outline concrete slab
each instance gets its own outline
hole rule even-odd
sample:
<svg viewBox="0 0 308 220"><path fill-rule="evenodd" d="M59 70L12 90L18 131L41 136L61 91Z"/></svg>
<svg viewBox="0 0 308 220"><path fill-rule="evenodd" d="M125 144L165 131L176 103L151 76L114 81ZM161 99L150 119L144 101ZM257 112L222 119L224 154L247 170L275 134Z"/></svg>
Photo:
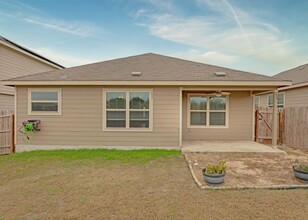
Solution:
<svg viewBox="0 0 308 220"><path fill-rule="evenodd" d="M183 153L188 152L209 153L217 153L221 152L223 153L227 152L232 153L236 152L247 153L271 153L286 154L284 151L274 148L270 146L254 142L255 141L197 141L183 140L182 148L181 149Z"/></svg>

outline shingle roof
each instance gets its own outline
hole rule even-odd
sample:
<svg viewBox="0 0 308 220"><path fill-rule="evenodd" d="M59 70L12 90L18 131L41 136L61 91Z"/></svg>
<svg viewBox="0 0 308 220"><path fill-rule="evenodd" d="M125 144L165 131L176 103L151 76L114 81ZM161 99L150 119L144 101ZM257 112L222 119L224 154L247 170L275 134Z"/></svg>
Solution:
<svg viewBox="0 0 308 220"><path fill-rule="evenodd" d="M277 79L267 76L241 71L217 66L185 60L167 56L150 53L106 61L85 65L48 72L40 73L11 79L8 81L218 81L282 81ZM214 72L222 72L226 73L226 76L216 76ZM131 72L141 72L141 76L133 76Z"/></svg>
<svg viewBox="0 0 308 220"><path fill-rule="evenodd" d="M0 37L0 42L3 42L15 48L21 49L23 51L34 56L54 65L55 65L60 68L65 68L65 67L57 63L46 58L41 55L30 50L29 49L22 46L1 36Z"/></svg>
<svg viewBox="0 0 308 220"><path fill-rule="evenodd" d="M306 82L308 82L308 63L303 65L302 65L292 69L285 71L282 72L274 76L277 78L287 80L292 80L292 83L295 84Z"/></svg>

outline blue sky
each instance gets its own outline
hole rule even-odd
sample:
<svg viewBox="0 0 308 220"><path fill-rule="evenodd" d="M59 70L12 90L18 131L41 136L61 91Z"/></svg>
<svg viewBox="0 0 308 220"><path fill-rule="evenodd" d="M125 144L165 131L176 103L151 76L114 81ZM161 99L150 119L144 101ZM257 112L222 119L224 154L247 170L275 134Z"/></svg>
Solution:
<svg viewBox="0 0 308 220"><path fill-rule="evenodd" d="M260 0L256 1L244 0L184 0L180 1L172 0L87 0L80 1L74 0L0 0L0 35L29 48L67 67L116 58L150 52L174 56L206 63L270 75L308 62L308 12L308 0Z"/></svg>

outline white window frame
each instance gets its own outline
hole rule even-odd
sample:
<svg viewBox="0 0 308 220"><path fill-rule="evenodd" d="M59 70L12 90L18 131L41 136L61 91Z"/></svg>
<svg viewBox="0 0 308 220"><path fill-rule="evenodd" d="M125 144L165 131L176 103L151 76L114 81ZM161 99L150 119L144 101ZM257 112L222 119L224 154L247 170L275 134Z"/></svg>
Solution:
<svg viewBox="0 0 308 220"><path fill-rule="evenodd" d="M283 106L281 107L282 106L278 106L278 100L277 101L277 107L280 108L284 108L285 106L285 92L278 92L277 95L277 99L278 99L278 95L281 94L283 94ZM272 94L268 94L267 97L267 106L269 107L273 107L273 105L269 105L269 100L270 96L274 95Z"/></svg>
<svg viewBox="0 0 308 220"><path fill-rule="evenodd" d="M209 95L205 93L188 93L187 96L187 128L229 128L229 95L221 95L225 97L226 97L226 110L210 110L210 105L209 103L210 97L215 97L215 95ZM190 97L194 97L195 96L202 96L207 98L207 109L205 110L191 110L190 99ZM196 112L206 112L206 125L191 125L191 120L190 113L195 111ZM225 112L225 125L210 125L210 112Z"/></svg>
<svg viewBox="0 0 308 220"><path fill-rule="evenodd" d="M259 96L254 96L254 106L256 107L260 107L261 105L261 97ZM257 104L256 102L257 99Z"/></svg>
<svg viewBox="0 0 308 220"><path fill-rule="evenodd" d="M60 88L28 88L28 115L62 115L62 89ZM50 102L58 103L58 111L32 111L32 103L34 102L41 102L52 103ZM32 92L57 92L58 94L58 99L57 101L45 100L32 100Z"/></svg>
<svg viewBox="0 0 308 220"><path fill-rule="evenodd" d="M128 89L126 88L122 89L104 88L103 91L103 120L103 131L138 131L142 132L147 131L153 131L153 89L134 89L132 88ZM130 111L146 111L143 109L130 109L129 106L129 96L130 92L148 92L149 94L149 110L148 108L149 114L149 128L131 128L129 127L130 119ZM110 109L107 109L106 104L107 97L106 99L107 92L122 92L126 94L126 108L124 109L114 110L117 111L125 111L126 113L126 127L124 128L108 128L107 125L107 111L110 111Z"/></svg>

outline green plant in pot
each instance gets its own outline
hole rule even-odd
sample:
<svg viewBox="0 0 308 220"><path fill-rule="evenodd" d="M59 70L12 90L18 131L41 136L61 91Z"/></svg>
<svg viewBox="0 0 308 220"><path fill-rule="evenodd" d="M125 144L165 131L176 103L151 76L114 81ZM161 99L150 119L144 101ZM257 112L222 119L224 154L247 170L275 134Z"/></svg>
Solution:
<svg viewBox="0 0 308 220"><path fill-rule="evenodd" d="M297 163L297 164L293 166L293 170L295 177L299 179L299 180L303 182L308 183L308 164L301 164Z"/></svg>
<svg viewBox="0 0 308 220"><path fill-rule="evenodd" d="M205 168L201 170L205 181L206 182L213 185L222 184L224 181L224 179L227 167L225 161L220 161L220 162L212 164L207 164Z"/></svg>

